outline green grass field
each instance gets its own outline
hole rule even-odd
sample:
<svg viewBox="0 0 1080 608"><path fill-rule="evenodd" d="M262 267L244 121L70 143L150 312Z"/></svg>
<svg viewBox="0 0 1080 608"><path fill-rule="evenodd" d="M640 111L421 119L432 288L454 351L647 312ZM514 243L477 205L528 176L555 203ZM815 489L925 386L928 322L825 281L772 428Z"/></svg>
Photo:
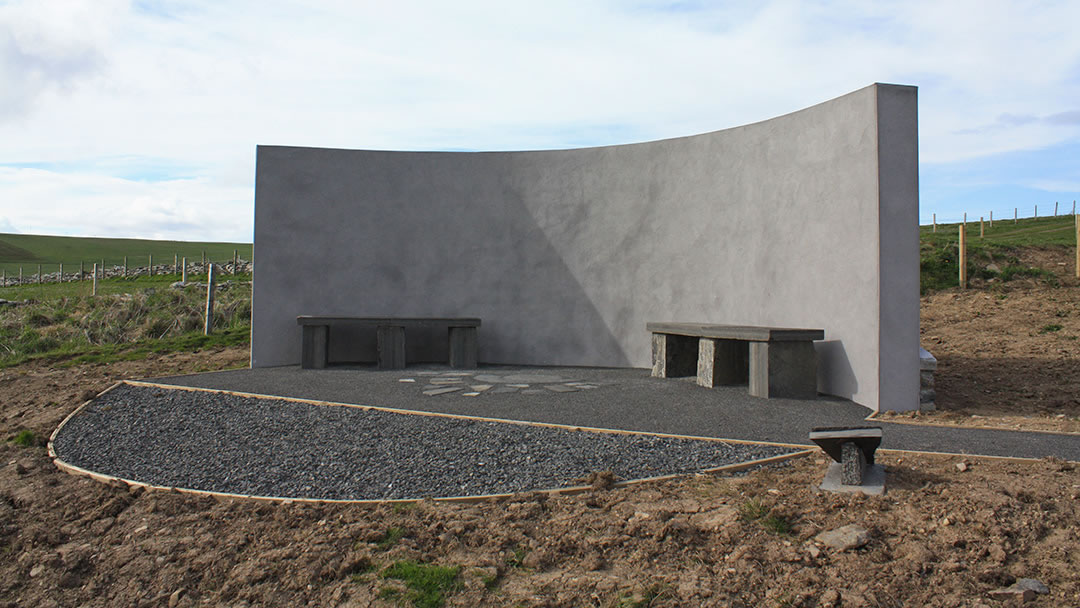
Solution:
<svg viewBox="0 0 1080 608"><path fill-rule="evenodd" d="M1011 219L1002 221L997 219L991 229L988 221L983 222L984 235L981 239L978 219L968 221L966 235L969 247L982 244L1001 247L1037 246L1035 247L1073 246L1077 243L1073 215L1055 217L1019 219L1016 223ZM935 233L932 226L920 226L920 243L936 246L958 243L959 233L959 223L939 224Z"/></svg>
<svg viewBox="0 0 1080 608"><path fill-rule="evenodd" d="M1017 253L1022 248L1074 248L1077 243L1074 216L1065 216L996 221L991 229L989 221L983 222L983 236L980 237L979 221L968 222L966 227L967 275L973 279L999 279L1003 281L1024 277L1040 279L1056 285L1056 277L1046 269L1028 267L1021 264ZM922 293L957 286L959 270L958 256L960 223L938 225L935 233L933 226L920 226L920 264Z"/></svg>
<svg viewBox="0 0 1080 608"><path fill-rule="evenodd" d="M21 265L25 278L36 274L41 263L43 273L57 272L60 262L64 264L64 273L77 272L81 261L89 273L95 262L100 264L103 260L107 267L122 266L126 255L129 267L145 267L151 255L155 264L173 264L174 256L187 257L189 262L201 262L204 252L209 261L221 263L232 260L233 253L237 250L242 259L251 261L253 245L248 243L165 241L138 239L73 237L15 234L0 234L0 271L6 272L8 278L17 276Z"/></svg>

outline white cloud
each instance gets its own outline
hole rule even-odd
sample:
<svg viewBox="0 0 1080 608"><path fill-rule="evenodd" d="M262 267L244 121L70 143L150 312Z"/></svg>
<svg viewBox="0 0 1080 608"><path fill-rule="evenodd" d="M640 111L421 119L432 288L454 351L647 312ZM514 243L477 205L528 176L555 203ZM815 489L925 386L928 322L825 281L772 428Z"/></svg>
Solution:
<svg viewBox="0 0 1080 608"><path fill-rule="evenodd" d="M20 202L20 208L29 210L46 209L47 213L21 213L17 215L19 232L33 234L78 234L83 236L122 237L138 236L152 239L250 242L253 224L250 189L241 187L222 187L201 179L171 180L143 182L93 174L63 173L39 169L0 167L0 192ZM0 217L0 224L13 228L9 217Z"/></svg>
<svg viewBox="0 0 1080 608"><path fill-rule="evenodd" d="M355 148L420 149L517 149L620 143L720 129L783 114L879 81L920 85L920 150L923 162L950 162L988 154L1043 147L1080 137L1075 99L1080 99L1080 39L1071 30L1080 19L1080 4L1067 0L1031 3L992 0L840 2L686 3L552 0L543 4L483 1L322 2L55 0L18 0L0 5L0 163L37 163L52 170L48 177L24 172L18 178L24 189L34 179L124 181L112 196L147 196L158 203L180 195L230 204L251 211L255 145L260 143ZM32 206L8 188L0 191L0 214L19 226L61 226L55 200ZM184 168L183 180L155 173L136 184L137 172L147 158ZM102 159L132 159L132 168L109 168ZM102 202L67 189L82 208ZM229 238L250 238L249 224Z"/></svg>

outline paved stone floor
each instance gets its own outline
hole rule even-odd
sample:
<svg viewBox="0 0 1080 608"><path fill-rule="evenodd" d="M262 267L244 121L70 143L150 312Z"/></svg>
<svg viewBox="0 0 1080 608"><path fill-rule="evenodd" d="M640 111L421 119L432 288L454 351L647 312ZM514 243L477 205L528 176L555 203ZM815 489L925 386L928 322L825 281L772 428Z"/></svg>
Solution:
<svg viewBox="0 0 1080 608"><path fill-rule="evenodd" d="M154 379L161 383L411 410L591 427L809 445L808 434L813 427L863 425L871 410L847 400L824 396L814 400L764 399L748 396L746 386L701 388L690 379L657 379L645 369L483 366L476 370L455 370L434 365L387 371L357 365L304 370L296 366L236 370ZM881 448L1037 458L1052 456L1080 462L1080 436L1012 431L934 427L871 421L884 429Z"/></svg>

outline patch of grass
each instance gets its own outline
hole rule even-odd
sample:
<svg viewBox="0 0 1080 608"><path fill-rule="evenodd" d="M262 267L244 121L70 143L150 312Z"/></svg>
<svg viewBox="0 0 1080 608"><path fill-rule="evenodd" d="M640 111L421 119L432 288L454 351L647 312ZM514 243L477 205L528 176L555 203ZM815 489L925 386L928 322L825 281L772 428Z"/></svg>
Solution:
<svg viewBox="0 0 1080 608"><path fill-rule="evenodd" d="M11 440L15 445L22 447L33 447L38 445L39 441L36 435L32 431L24 429L18 432Z"/></svg>
<svg viewBox="0 0 1080 608"><path fill-rule="evenodd" d="M635 593L630 595L620 594L617 605L620 608L648 608L667 591L667 586L660 584L655 584L648 587L639 595Z"/></svg>
<svg viewBox="0 0 1080 608"><path fill-rule="evenodd" d="M395 602L399 599L401 595L401 591L399 589L392 587L384 587L379 591L378 597L388 601Z"/></svg>
<svg viewBox="0 0 1080 608"><path fill-rule="evenodd" d="M1040 328L1039 333L1042 334L1055 332L1059 331L1064 328L1061 324L1051 323L1052 324L1047 324Z"/></svg>
<svg viewBox="0 0 1080 608"><path fill-rule="evenodd" d="M377 548L382 551L386 551L396 545L400 540L406 536L406 529L399 527L389 527L381 539L376 542Z"/></svg>
<svg viewBox="0 0 1080 608"><path fill-rule="evenodd" d="M411 511L415 509L418 504L414 501L410 501L408 502L399 502L393 503L391 507L392 511L396 514L406 513Z"/></svg>
<svg viewBox="0 0 1080 608"><path fill-rule="evenodd" d="M967 276L971 279L988 280L996 277L1005 282L1018 278L1030 278L1044 281L1058 287L1059 281L1051 271L1024 266L1017 257L1019 248L1030 247L1049 249L1075 246L1075 234L1071 215L1034 219L1021 219L1015 224L1010 220L995 222L993 229L986 224L985 238L978 238L978 222L969 222L967 228ZM939 225L937 233L933 232L931 226L920 227L920 249L921 293L958 286L958 240L959 224ZM1002 268L995 271L990 263Z"/></svg>
<svg viewBox="0 0 1080 608"><path fill-rule="evenodd" d="M522 568L524 559L528 553L528 551L524 546L516 545L513 549L511 555L506 560L506 566L513 568Z"/></svg>
<svg viewBox="0 0 1080 608"><path fill-rule="evenodd" d="M768 514L770 509L759 498L751 498L738 507L738 510L741 520L748 522L756 521L764 517Z"/></svg>
<svg viewBox="0 0 1080 608"><path fill-rule="evenodd" d="M460 567L447 567L421 563L411 560L402 560L394 563L381 573L382 578L395 579L404 582L409 591L406 598L417 608L437 608L443 605L445 595L455 592L461 588L461 584L458 578Z"/></svg>
<svg viewBox="0 0 1080 608"><path fill-rule="evenodd" d="M211 336L203 336L205 294L199 289L128 289L129 293L95 297L75 295L30 302L17 306L0 308L0 368L17 365L30 360L43 359L60 363L108 363L113 361L139 359L150 353L176 352L248 344L250 331L251 295L249 286L233 285L218 291L214 317L214 329Z"/></svg>
<svg viewBox="0 0 1080 608"><path fill-rule="evenodd" d="M486 590L491 591L495 589L498 585L501 577L497 574L493 575L484 575L480 577L480 580Z"/></svg>
<svg viewBox="0 0 1080 608"><path fill-rule="evenodd" d="M774 514L768 514L759 520L759 524L768 532L775 535L784 536L789 535L792 531L793 527L791 522L785 517Z"/></svg>

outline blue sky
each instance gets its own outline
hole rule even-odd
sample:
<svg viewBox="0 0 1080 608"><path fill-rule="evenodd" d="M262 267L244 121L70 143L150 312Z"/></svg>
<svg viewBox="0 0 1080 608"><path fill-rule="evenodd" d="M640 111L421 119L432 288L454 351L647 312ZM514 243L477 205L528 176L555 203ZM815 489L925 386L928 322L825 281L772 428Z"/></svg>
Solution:
<svg viewBox="0 0 1080 608"><path fill-rule="evenodd" d="M416 150L508 150L618 144L718 130L781 115L881 81L919 86L921 219L946 221L983 215L1031 215L1037 203L1041 216L1058 200L1064 213L1080 195L1080 57L1080 1L1026 2L986 0L681 2L653 0L408 1L0 0L0 232L250 241L252 232L254 160L256 144Z"/></svg>

